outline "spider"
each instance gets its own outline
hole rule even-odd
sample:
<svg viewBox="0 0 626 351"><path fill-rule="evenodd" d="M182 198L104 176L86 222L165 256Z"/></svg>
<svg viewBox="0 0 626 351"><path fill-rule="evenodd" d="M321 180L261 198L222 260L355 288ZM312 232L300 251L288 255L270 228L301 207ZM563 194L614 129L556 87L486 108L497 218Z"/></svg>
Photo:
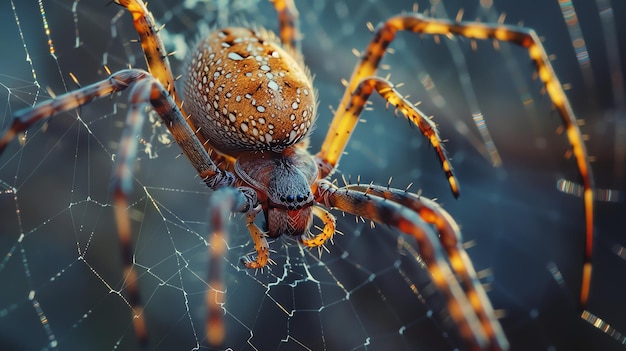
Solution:
<svg viewBox="0 0 626 351"><path fill-rule="evenodd" d="M419 129L434 148L454 197L459 197L459 186L435 124L396 90L391 82L375 75L379 63L398 31L505 41L526 47L548 94L560 115L583 181L587 239L580 303L583 308L587 301L591 275L591 256L593 216L593 186L590 166L582 137L570 105L537 34L533 30L510 26L429 18L417 13L400 14L390 18L375 29L373 38L356 65L319 152L314 155L308 152L309 137L317 116L316 91L299 50L298 13L292 0L273 0L280 21L278 37L268 30L237 27L218 29L199 41L188 59L182 98L177 91L168 58L152 15L141 0L113 0L131 13L146 60L148 71L131 68L112 73L107 79L40 103L32 108L16 112L13 123L0 140L0 153L14 137L40 121L87 104L92 100L130 88L130 103L117 161L113 169L112 182L116 221L135 333L140 343L147 345L147 334L132 256L128 197L131 191L131 171L138 146L138 137L149 105L158 114L187 158L208 187L213 190L208 206L210 229L208 238L209 258L206 335L210 345L221 345L226 331L222 321L223 286L221 273L231 213L243 213L257 256L241 260L248 269L260 269L272 262L267 239L286 235L296 237L305 247L322 247L335 234L335 218L329 211L335 209L391 226L415 239L434 284L445 298L448 311L468 349L508 350L508 342L469 258L461 244L460 230L454 219L435 202L408 191L385 186L352 184L339 187L328 180L335 170L368 98L376 92ZM314 216L325 224L320 233L311 233ZM255 220L260 214L266 222L262 229Z"/></svg>

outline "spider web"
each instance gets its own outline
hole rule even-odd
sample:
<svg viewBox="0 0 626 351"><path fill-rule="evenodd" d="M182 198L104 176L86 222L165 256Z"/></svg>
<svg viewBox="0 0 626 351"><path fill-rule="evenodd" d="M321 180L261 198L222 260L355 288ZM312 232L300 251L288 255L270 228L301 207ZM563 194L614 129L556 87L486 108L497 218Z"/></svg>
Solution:
<svg viewBox="0 0 626 351"><path fill-rule="evenodd" d="M392 186L422 189L425 196L436 197L461 225L468 251L494 305L503 312L502 324L514 349L620 349L623 335L604 333L580 318L577 306L584 237L583 201L576 195L579 178L574 161L563 156L569 148L565 136L557 133L560 121L533 75L528 56L523 50L502 43L496 52L491 43L478 43L476 53L467 39L425 38L400 32L380 74L405 84L399 91L422 103L421 108L436 117L461 183L462 198L454 201L432 152L416 129L384 109L384 101L376 97L352 139L337 176L384 184L393 176ZM137 349L123 278L108 185L127 106L126 93L89 104L29 130L23 146L13 142L0 158L0 346L7 350ZM414 242L391 230L338 214L340 234L321 256L283 237L271 243L276 264L260 272L247 271L238 261L254 249L240 217L233 218L225 275L227 343L232 350L375 350L456 349L460 345L436 292L415 253ZM618 331L626 331L624 215L626 112L623 78L626 30L614 27L626 18L624 5L616 1L556 2L536 1L518 3L498 1L490 8L464 3L464 18L496 21L500 12L507 12L507 24L522 22L544 36L548 52L557 55L554 65L583 124L598 186L598 195L593 280L589 309ZM142 152L137 162L130 213L133 219L134 254L152 349L207 349L203 342L207 262L206 205L210 194L155 118L143 131ZM112 70L145 66L129 16L116 5L74 0L4 0L0 5L3 53L0 57L0 128L6 129L15 111L77 87L68 76L71 71L83 85L105 78L104 63ZM363 49L371 36L365 23L377 23L398 12L411 9L413 2L353 1L297 1L302 21L303 51L319 92L320 109L311 149L318 150L332 114L326 106L336 106L343 91L339 78L348 77L356 60L350 48ZM174 72L182 73L186 44L216 22L245 21L276 28L272 5L261 1L152 1L148 4L159 23L168 23L161 33L172 56ZM419 1L420 8L439 16L455 17L460 3L448 0L444 3Z"/></svg>

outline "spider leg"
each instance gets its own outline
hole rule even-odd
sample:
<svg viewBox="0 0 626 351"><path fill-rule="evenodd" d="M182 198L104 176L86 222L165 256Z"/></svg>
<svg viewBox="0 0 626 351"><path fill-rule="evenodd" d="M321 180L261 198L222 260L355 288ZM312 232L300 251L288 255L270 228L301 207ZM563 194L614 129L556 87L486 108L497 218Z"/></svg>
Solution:
<svg viewBox="0 0 626 351"><path fill-rule="evenodd" d="M141 0L114 0L114 2L126 8L131 14L133 18L133 23L141 44L147 64L148 72L162 84L170 95L183 116L190 116L184 109L182 101L176 91L175 82L166 50L162 41L158 34L158 27L151 13L147 8L145 3ZM215 164L219 164L225 161L225 165L219 169L224 169L232 160L210 150L208 141L203 138L202 133L197 133L197 129L190 118L185 118L186 122L204 147L209 150L209 154Z"/></svg>
<svg viewBox="0 0 626 351"><path fill-rule="evenodd" d="M456 325L463 340L470 349L488 349L503 350L508 349L508 343L493 313L492 307L475 275L471 262L460 257L466 255L460 245L451 251L457 253L447 257L437 235L428 222L447 223L453 232L438 232L445 240L450 240L449 236L458 237L458 228L449 216L443 215L431 203L423 202L421 206L430 207L430 211L418 211L397 201L389 201L383 196L379 196L366 189L345 187L338 188L326 180L319 180L315 187L315 200L329 208L334 208L381 223L393 226L402 232L415 238L421 254L426 264L434 283L446 299L449 313ZM451 264L455 270L462 270L461 279L463 286L460 285L454 272L449 268ZM444 224L435 224L436 229L444 228ZM465 276L470 276L468 285Z"/></svg>
<svg viewBox="0 0 626 351"><path fill-rule="evenodd" d="M137 84L144 88L133 88L131 103L137 105L150 103L154 109L159 115L172 135L205 183L212 189L234 184L234 176L229 172L222 171L214 164L205 148L198 139L194 137L194 133L179 110L171 96L159 82L148 73L139 69L129 69L116 72L104 80L40 103L33 107L16 112L11 126L0 139L0 154L5 149L9 142L13 140L16 135L26 130L39 121L45 120L53 116L82 106L95 99L110 95ZM134 113L132 107L128 114ZM144 85L143 81L149 83Z"/></svg>
<svg viewBox="0 0 626 351"><path fill-rule="evenodd" d="M300 52L300 37L298 21L298 17L299 15L294 3L293 0L269 0L273 3L278 14L279 26L279 33L283 47L291 49L294 52Z"/></svg>
<svg viewBox="0 0 626 351"><path fill-rule="evenodd" d="M387 80L376 77L368 77L359 82L350 97L350 101L346 107L339 116L339 123L337 131L342 131L335 134L331 127L321 151L317 156L322 168L322 177L326 176L337 164L342 153L359 120L359 116L363 109L367 100L375 90L378 93L398 110L410 121L419 128L422 134L427 137L437 154L454 196L459 197L459 186L444 148L436 126L433 122L416 107L400 95Z"/></svg>
<svg viewBox="0 0 626 351"><path fill-rule="evenodd" d="M205 182L213 184L214 188L232 185L232 174L220 172L212 162L206 151L194 136L175 103L162 84L145 72L143 78L136 81L131 91L130 104L125 128L120 143L120 154L113 170L112 186L115 208L115 215L124 268L124 274L129 304L133 311L133 324L139 343L145 346L147 342L147 336L137 281L137 273L134 267L131 240L131 225L128 213L129 203L128 199L132 188L132 169L136 157L138 142L137 136L141 131L145 118L145 111L149 104L157 112L169 129L174 138L199 173L204 177ZM233 205L228 209L234 211L242 211L242 207L246 209L250 207L248 197L240 191L242 200ZM211 239L211 249L218 252L215 257L219 256L218 242ZM244 206L238 203L245 202ZM215 275L209 274L210 278Z"/></svg>
<svg viewBox="0 0 626 351"><path fill-rule="evenodd" d="M243 259L243 262L246 267L250 269L260 269L266 266L268 262L271 262L269 255L269 245L267 241L267 234L262 231L254 222L255 217L257 213L249 213L246 217L246 225L252 238L255 245L255 250L257 253L256 259L252 260L247 257Z"/></svg>
<svg viewBox="0 0 626 351"><path fill-rule="evenodd" d="M344 113L359 82L366 78L374 75L380 62L388 47L394 39L397 31L408 31L420 34L439 35L457 35L472 39L490 39L511 42L527 49L550 98L559 113L583 181L586 228L586 235L583 268L583 275L579 303L582 309L586 306L589 293L592 269L591 260L593 243L594 187L592 172L581 132L571 105L551 64L548 56L536 32L525 28L496 24L488 24L473 22L456 22L444 19L427 18L419 14L405 14L392 17L377 27L373 38L355 68L347 86L345 93L340 103L318 157L327 165L334 167L341 153L331 149L336 136L352 132L343 120ZM340 149L345 148L345 142Z"/></svg>
<svg viewBox="0 0 626 351"><path fill-rule="evenodd" d="M121 139L119 156L112 173L112 183L111 187L114 199L115 215L128 295L128 302L133 311L133 325L139 342L143 345L147 345L147 337L137 283L137 274L134 268L131 240L131 223L128 215L129 195L132 189L132 171L137 151L137 138L145 119L145 110L149 104L161 118L182 150L208 186L213 189L231 186L234 182L234 174L219 169L212 161L207 151L189 126L175 102L164 86L147 72L137 69L129 69L114 73L107 79L84 87L78 90L61 95L56 98L42 102L32 108L18 111L11 126L0 139L0 153L17 134L26 130L36 123L58 114L84 105L97 98L110 95L132 86L130 96L130 103L125 128ZM249 205L255 201L255 191L244 189L241 193Z"/></svg>
<svg viewBox="0 0 626 351"><path fill-rule="evenodd" d="M224 257L227 251L228 233L228 224L232 212L243 212L252 217L256 214L256 196L249 197L248 188L223 187L215 191L211 196L209 200L208 210L210 223L212 228L209 235L209 262L208 281L209 287L206 293L206 303L208 311L206 323L206 335L210 345L216 346L222 344L225 334L222 306L224 302L223 296L225 289L222 275Z"/></svg>
<svg viewBox="0 0 626 351"><path fill-rule="evenodd" d="M496 345L506 345L506 338L497 320L488 298L478 279L469 256L463 248L461 241L461 236L459 227L451 215L434 201L403 190L375 185L360 185L350 184L344 188L369 194L395 202L418 213L421 219L435 227L439 236L439 240L447 254L450 263L453 270L463 283L468 298L488 337Z"/></svg>
<svg viewBox="0 0 626 351"><path fill-rule="evenodd" d="M32 108L23 109L16 112L11 126L4 134L0 140L0 152L1 154L8 144L20 133L25 131L38 122L49 118L57 114L77 108L84 105L97 98L110 95L125 89L138 80L147 79L148 73L142 70L133 69L119 71L113 74L107 79L84 87L75 91L61 95L53 99L42 102L36 105Z"/></svg>
<svg viewBox="0 0 626 351"><path fill-rule="evenodd" d="M131 224L128 211L129 203L128 199L132 186L132 169L137 152L138 146L136 138L141 132L145 119L144 109L146 105L141 103L140 99L142 91L149 90L151 82L143 80L144 83L136 84L131 91L131 105L128 112L126 123L120 142L121 155L114 167L111 188L114 199L114 208L121 255L123 266L123 276L128 298L128 302L132 310L133 325L136 336L141 346L146 346L148 342L144 314L137 281L137 272L133 264L134 259L131 238Z"/></svg>
<svg viewBox="0 0 626 351"><path fill-rule="evenodd" d="M175 86L169 61L163 42L157 34L158 32L156 23L151 13L147 8L145 3L141 0L114 0L114 2L126 8L132 14L134 26L140 38L142 48L150 74L158 80L163 86L167 88L168 93L174 96L173 98L179 108L181 108L181 103L179 98L175 91Z"/></svg>
<svg viewBox="0 0 626 351"><path fill-rule="evenodd" d="M313 214L324 222L324 227L321 233L320 233L311 237L311 233L304 234L300 237L300 241L304 246L311 247L319 247L323 245L326 241L331 240L335 232L336 226L336 218L329 212L325 209L321 207L317 206L313 206Z"/></svg>

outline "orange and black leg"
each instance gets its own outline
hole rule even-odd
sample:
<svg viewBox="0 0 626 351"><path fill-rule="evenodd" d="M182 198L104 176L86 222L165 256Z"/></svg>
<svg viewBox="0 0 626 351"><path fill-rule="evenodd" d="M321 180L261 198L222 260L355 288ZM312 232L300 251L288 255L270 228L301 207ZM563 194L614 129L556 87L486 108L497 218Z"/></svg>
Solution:
<svg viewBox="0 0 626 351"><path fill-rule="evenodd" d="M415 106L401 96L391 83L384 79L376 77L370 77L362 80L355 87L346 106L342 111L338 111L320 152L317 156L320 169L320 177L326 177L336 166L359 120L359 116L371 94L375 91L397 110L402 113L409 121L418 127L420 131L430 142L437 154L454 197L459 197L459 187L457 179L454 175L450 161L445 151L435 123Z"/></svg>
<svg viewBox="0 0 626 351"><path fill-rule="evenodd" d="M291 49L292 53L300 53L300 36L298 19L299 15L294 3L293 0L270 0L274 5L278 15L279 27L279 34L283 47Z"/></svg>
<svg viewBox="0 0 626 351"><path fill-rule="evenodd" d="M478 280L475 271L464 250L457 242L460 232L451 217L431 201L423 201L415 196L393 198L394 191L371 187L350 186L338 188L326 180L320 180L316 183L314 196L318 203L380 223L392 226L416 239L420 254L425 261L433 282L445 297L450 315L456 325L463 340L468 348L474 350L508 350L508 342L495 316L493 309Z"/></svg>
<svg viewBox="0 0 626 351"><path fill-rule="evenodd" d="M584 190L583 194L586 223L586 236L584 256L583 276L580 295L580 304L582 308L586 306L589 294L592 268L591 262L593 239L594 201L593 178L588 156L576 117L550 62L549 58L536 32L530 29L500 24L489 24L474 22L456 22L451 20L430 18L417 14L403 14L392 17L377 27L372 40L362 55L352 74L343 97L337 109L328 133L320 151L317 156L322 165L331 169L322 171L330 172L336 165L347 143L348 137L352 132L356 121L345 122L346 112L352 101L358 86L362 81L375 75L379 64L387 49L394 39L397 31L407 31L420 34L450 36L455 35L473 39L497 40L514 43L527 49L531 60L534 64L550 98L560 115L581 176Z"/></svg>

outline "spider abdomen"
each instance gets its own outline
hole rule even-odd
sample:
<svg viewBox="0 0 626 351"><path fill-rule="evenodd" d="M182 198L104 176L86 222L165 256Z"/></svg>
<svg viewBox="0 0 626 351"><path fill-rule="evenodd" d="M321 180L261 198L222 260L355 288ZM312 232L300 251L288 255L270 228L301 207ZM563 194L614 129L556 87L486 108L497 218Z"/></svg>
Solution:
<svg viewBox="0 0 626 351"><path fill-rule="evenodd" d="M246 28L231 27L216 31L200 41L190 59L184 92L185 106L194 124L211 146L220 152L234 157L245 151L260 151L265 150L280 152L305 138L313 125L316 113L316 101L310 77L303 64L276 43L271 34L262 33Z"/></svg>

